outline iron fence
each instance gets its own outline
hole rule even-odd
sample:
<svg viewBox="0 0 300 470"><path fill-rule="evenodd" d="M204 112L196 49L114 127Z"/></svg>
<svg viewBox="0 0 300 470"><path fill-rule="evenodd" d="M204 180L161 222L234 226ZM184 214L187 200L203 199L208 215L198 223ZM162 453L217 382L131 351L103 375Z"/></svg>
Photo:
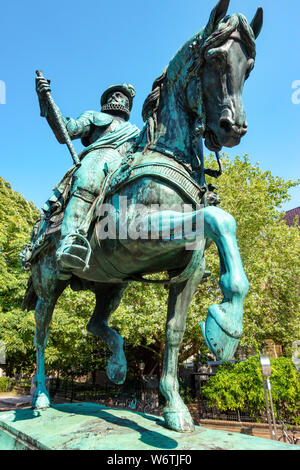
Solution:
<svg viewBox="0 0 300 470"><path fill-rule="evenodd" d="M255 413L251 413L247 410L243 410L227 411L226 412L219 410L216 406L212 407L208 406L207 401L198 397L197 402L198 407L199 419L208 419L224 421L247 422L251 423L256 422L267 422L266 416L259 409Z"/></svg>
<svg viewBox="0 0 300 470"><path fill-rule="evenodd" d="M51 379L49 391L51 399L63 399L71 401L90 401L100 403L104 403L115 398L120 397L128 399L133 396L137 397L137 399L141 400L148 389L143 382L135 381L129 382L124 385L116 385L109 383L103 385L97 384L93 384L86 382L77 382L71 379L58 379Z"/></svg>
<svg viewBox="0 0 300 470"><path fill-rule="evenodd" d="M149 410L149 404L151 413L160 414L164 405L164 399L159 390L159 383L158 378L151 378L143 377L139 379L126 380L125 384L121 385L116 385L112 383L100 384L93 384L89 382L78 382L74 378L62 379L54 378L50 379L49 388L50 397L53 402L92 402L109 406L115 406L123 408L128 408L128 403L138 403L135 409L131 404L130 408L138 410L143 402L146 410ZM256 422L267 423L267 417L265 412L261 410L257 410L250 412L246 409L240 409L233 411L221 411L215 406L211 407L201 394L201 387L197 389L193 387L193 383L187 383L186 391L182 386L180 391L184 402L193 409L193 415L197 420L206 419L223 421L246 422L252 423ZM10 390L13 389L19 393L30 393L30 379L23 376L11 379ZM284 416L284 420L288 425L293 424L289 416ZM155 401L156 405L152 406Z"/></svg>

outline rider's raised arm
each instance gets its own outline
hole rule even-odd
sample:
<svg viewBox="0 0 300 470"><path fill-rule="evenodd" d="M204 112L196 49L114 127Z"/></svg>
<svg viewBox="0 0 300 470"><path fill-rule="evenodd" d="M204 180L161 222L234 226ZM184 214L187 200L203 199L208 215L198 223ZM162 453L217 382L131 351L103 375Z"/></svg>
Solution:
<svg viewBox="0 0 300 470"><path fill-rule="evenodd" d="M89 146L89 136L92 132L95 127L106 127L112 122L113 118L111 115L104 113L96 111L86 111L80 115L77 119L68 118L64 118L66 123L66 127L71 138L72 139L80 138L84 146Z"/></svg>
<svg viewBox="0 0 300 470"><path fill-rule="evenodd" d="M59 143L63 144L66 143L65 138L61 129L59 122L64 124L71 139L75 139L80 138L85 146L86 144L89 135L95 127L106 127L112 122L113 118L110 114L96 111L87 111L83 113L76 119L65 117L63 115L51 97L49 99L50 91L50 81L42 76L38 76L36 79L36 90L38 95L41 113L41 116L46 117L47 120ZM49 100L51 98L51 106L49 106Z"/></svg>
<svg viewBox="0 0 300 470"><path fill-rule="evenodd" d="M87 136L91 131L93 123L93 111L86 111L80 115L77 119L70 118L68 117L64 118L64 119L68 133L72 139L81 138L81 139Z"/></svg>
<svg viewBox="0 0 300 470"><path fill-rule="evenodd" d="M90 117L90 112L86 112L82 114L76 119L71 118L63 116L58 107L56 106L57 110L60 114L62 119L66 126L68 133L72 140L74 139L81 138L81 139L85 137L90 133L92 125L92 121ZM55 117L49 108L46 118L58 141L63 144L65 143L64 139L61 135L56 125L56 121Z"/></svg>
<svg viewBox="0 0 300 470"><path fill-rule="evenodd" d="M69 135L73 139L86 137L90 133L93 122L93 111L88 111L80 115L77 119L65 118L57 106L53 101L52 107L50 107L47 98L47 92L50 92L50 80L46 79L43 77L38 77L36 80L36 90L38 95L41 113L47 120L59 143L63 144L66 143L58 125L57 119L57 115L60 115L60 120L64 122Z"/></svg>

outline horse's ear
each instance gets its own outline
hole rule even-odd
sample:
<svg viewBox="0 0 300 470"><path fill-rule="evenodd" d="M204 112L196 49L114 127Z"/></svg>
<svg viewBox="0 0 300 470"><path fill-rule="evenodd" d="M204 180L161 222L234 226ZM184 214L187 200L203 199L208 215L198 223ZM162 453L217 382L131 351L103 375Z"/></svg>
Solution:
<svg viewBox="0 0 300 470"><path fill-rule="evenodd" d="M206 35L206 36L210 35L214 31L218 24L220 20L224 18L227 12L229 6L230 0L219 0L218 4L215 7L212 11L207 25L205 29Z"/></svg>
<svg viewBox="0 0 300 470"><path fill-rule="evenodd" d="M259 7L250 25L253 31L255 37L256 39L259 35L261 31L263 24L263 9L260 7Z"/></svg>

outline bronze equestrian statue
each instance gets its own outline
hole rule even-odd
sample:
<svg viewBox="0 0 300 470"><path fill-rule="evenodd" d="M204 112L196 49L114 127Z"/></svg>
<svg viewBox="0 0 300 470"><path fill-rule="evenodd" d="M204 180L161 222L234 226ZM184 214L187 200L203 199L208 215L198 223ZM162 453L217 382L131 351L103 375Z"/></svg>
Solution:
<svg viewBox="0 0 300 470"><path fill-rule="evenodd" d="M126 376L126 363L122 337L108 325L109 317L117 308L129 282L150 282L143 276L167 271L169 278L163 281L169 286L165 352L160 388L166 400L164 418L167 426L178 431L192 431L194 426L190 413L180 397L177 376L178 354L185 330L187 312L194 293L205 274L205 249L212 242L217 243L220 259L220 287L224 297L221 303L210 306L205 323L201 325L206 344L218 360L225 361L233 357L242 333L243 302L248 290L248 282L244 272L235 236L236 224L232 216L219 207L219 199L212 185L207 185L204 175L218 176L221 172L220 161L218 170L205 169L202 145L203 138L208 149L218 154L223 146L231 147L238 145L247 128L242 100L243 85L254 66L256 51L255 41L262 27L263 15L260 7L250 25L242 14L226 15L230 0L220 0L212 11L207 25L183 45L157 80L143 107L144 128L139 133L130 124L121 150L111 144L109 133L121 130L128 116L113 107L86 114L78 120L68 120L60 116L71 138L80 137L87 150L83 151L49 200L43 216L35 226L30 245L22 254L23 265L32 270L22 307L35 310L36 327L35 342L37 352L36 389L32 407L41 409L51 405L45 385L44 355L52 314L57 300L68 285L75 290L92 290L96 297L96 307L87 327L88 332L102 338L108 345L112 353L107 368L107 375L113 383L122 384ZM40 77L36 82L40 100L49 90L47 82ZM130 90L120 99L130 112ZM81 227L80 212L86 201L83 220L87 220L88 227ZM116 120L117 129L104 130ZM56 132L53 119L48 115L48 122ZM107 134L108 140L104 149L102 140ZM71 227L63 225L69 219ZM191 207L190 211L183 210L187 206Z"/></svg>

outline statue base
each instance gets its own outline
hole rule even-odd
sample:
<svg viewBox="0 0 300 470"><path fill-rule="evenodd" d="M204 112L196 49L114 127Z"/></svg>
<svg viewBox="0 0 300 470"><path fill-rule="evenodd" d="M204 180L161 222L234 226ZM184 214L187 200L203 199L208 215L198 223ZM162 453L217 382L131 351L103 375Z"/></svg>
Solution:
<svg viewBox="0 0 300 470"><path fill-rule="evenodd" d="M44 410L18 409L0 413L0 450L89 450L126 451L130 450L141 451L166 451L169 455L173 451L216 450L300 450L300 446L286 444L271 440L235 433L208 429L204 427L197 426L194 432L186 433L179 433L166 428L161 417L126 410L107 407L91 403L73 403L69 404L58 404ZM116 458L117 454L112 454L111 458Z"/></svg>

